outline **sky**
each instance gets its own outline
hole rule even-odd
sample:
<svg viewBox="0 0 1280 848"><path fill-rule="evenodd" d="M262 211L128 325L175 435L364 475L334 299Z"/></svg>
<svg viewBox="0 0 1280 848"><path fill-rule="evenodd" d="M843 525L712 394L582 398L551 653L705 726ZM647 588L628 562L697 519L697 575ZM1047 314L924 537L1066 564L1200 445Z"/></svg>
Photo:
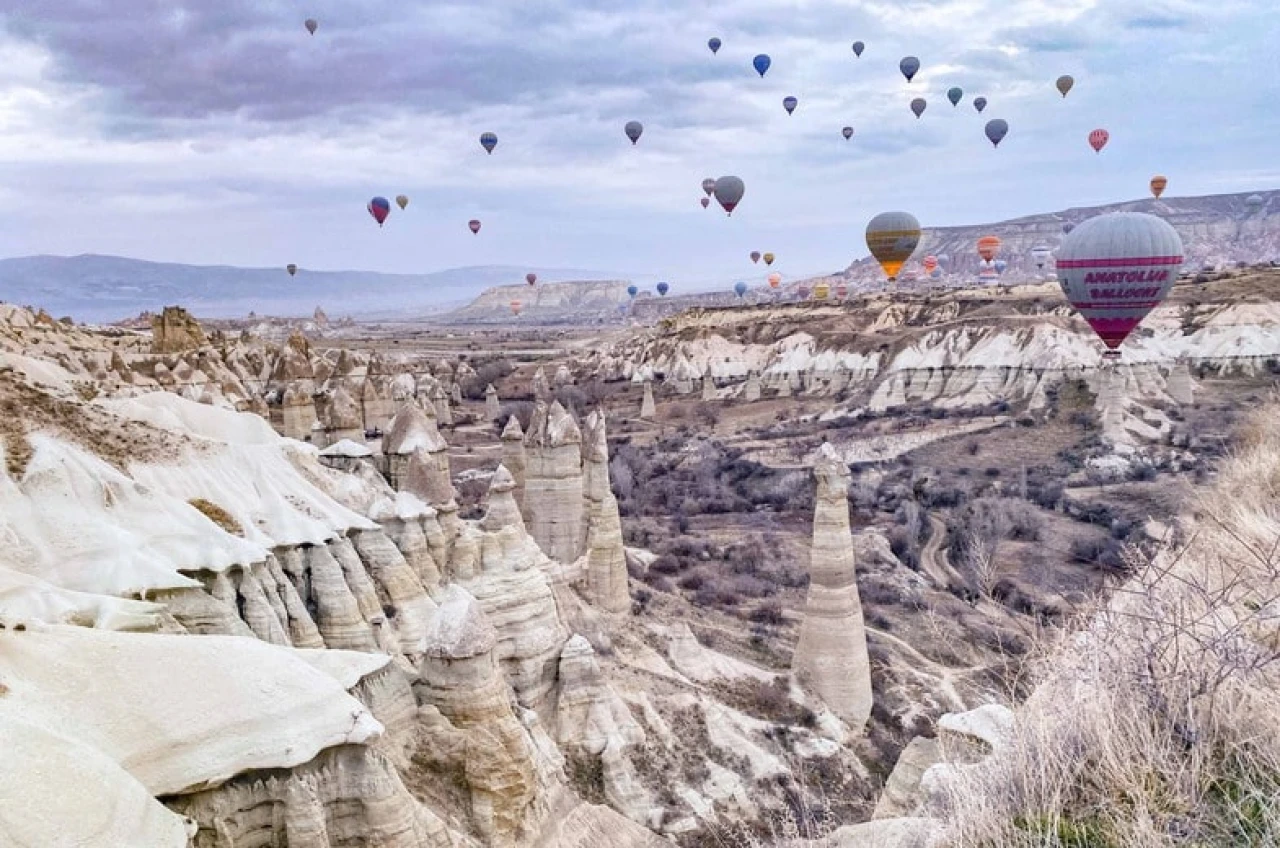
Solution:
<svg viewBox="0 0 1280 848"><path fill-rule="evenodd" d="M792 276L832 272L865 255L864 226L878 211L905 209L930 226L967 224L1142 197L1152 173L1169 176L1168 197L1280 187L1280 84L1276 75L1280 17L1273 0L652 0L497 0L449 3L367 0L0 0L0 255L104 253L173 262L419 273L471 264L586 268L665 278L691 287L764 275L745 258L752 249L777 253L774 269ZM740 175L747 193L733 216L698 205L704 176ZM364 209L371 195L411 197L380 230ZM997 150L982 135L987 119L1006 118L1011 131ZM1098 156L1086 143L1095 126L1110 130L1111 144ZM918 55L923 69L909 84L897 69L904 55ZM755 53L769 53L773 65L763 79L750 66ZM486 156L477 139L487 129L500 136L495 154ZM631 118L646 126L636 147L622 133ZM1053 86L1064 72L1077 81L1065 100ZM914 96L929 102L919 121L908 110ZM966 95L954 109L944 95L952 85ZM782 109L786 94L800 99L794 116ZM990 102L981 116L971 104L978 94ZM479 237L466 228L471 217L484 221ZM706 46L712 35L724 41L717 55ZM313 37L303 27L308 16L320 23Z"/></svg>

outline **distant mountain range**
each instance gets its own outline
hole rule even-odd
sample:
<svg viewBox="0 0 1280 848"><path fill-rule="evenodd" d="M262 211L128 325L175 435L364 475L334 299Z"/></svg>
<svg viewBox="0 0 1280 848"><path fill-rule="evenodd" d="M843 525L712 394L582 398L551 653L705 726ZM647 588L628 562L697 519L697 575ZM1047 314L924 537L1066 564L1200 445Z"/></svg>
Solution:
<svg viewBox="0 0 1280 848"><path fill-rule="evenodd" d="M56 317L69 315L78 320L104 322L128 318L146 310L157 312L165 305L183 305L200 318L245 317L251 310L260 315L307 316L319 304L333 318L345 315L425 315L459 306L491 286L522 281L529 270L537 273L540 281L613 278L618 274L587 270L486 266L458 268L423 274L386 274L358 271L312 271L301 267L293 278L282 268L247 268L159 263L120 257L90 254L75 256L33 256L0 260L0 300L43 308Z"/></svg>

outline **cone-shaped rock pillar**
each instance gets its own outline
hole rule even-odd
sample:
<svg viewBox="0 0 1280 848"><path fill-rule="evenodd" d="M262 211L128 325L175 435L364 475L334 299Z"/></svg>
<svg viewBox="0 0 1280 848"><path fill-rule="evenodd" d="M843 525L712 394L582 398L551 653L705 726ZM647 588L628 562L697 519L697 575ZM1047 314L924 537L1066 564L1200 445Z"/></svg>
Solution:
<svg viewBox="0 0 1280 848"><path fill-rule="evenodd" d="M587 416L583 445L584 487L586 498L586 535L584 547L587 552L587 596L592 603L607 612L622 613L630 610L628 579L618 504L610 485L606 426L604 413L594 411Z"/></svg>

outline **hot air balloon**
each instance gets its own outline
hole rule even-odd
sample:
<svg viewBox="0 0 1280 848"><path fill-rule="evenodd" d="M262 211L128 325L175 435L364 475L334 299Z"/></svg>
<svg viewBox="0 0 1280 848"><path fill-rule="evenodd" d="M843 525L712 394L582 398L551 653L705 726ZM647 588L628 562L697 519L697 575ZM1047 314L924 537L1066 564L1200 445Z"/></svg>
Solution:
<svg viewBox="0 0 1280 848"><path fill-rule="evenodd" d="M1055 84L1057 89L1061 94L1064 99L1075 84L1072 76L1068 75L1063 75L1058 77Z"/></svg>
<svg viewBox="0 0 1280 848"><path fill-rule="evenodd" d="M998 279L998 275L992 263L983 263L978 276L980 283L987 284L994 284Z"/></svg>
<svg viewBox="0 0 1280 848"><path fill-rule="evenodd" d="M739 177L733 176L722 176L715 181L714 196L729 216L739 203L745 192L745 185Z"/></svg>
<svg viewBox="0 0 1280 848"><path fill-rule="evenodd" d="M757 251L752 251L749 255L749 257L753 263L757 263L761 257L761 253Z"/></svg>
<svg viewBox="0 0 1280 848"><path fill-rule="evenodd" d="M1042 270L1051 257L1052 252L1049 247L1042 245L1036 245L1032 250L1032 259L1037 268Z"/></svg>
<svg viewBox="0 0 1280 848"><path fill-rule="evenodd" d="M1255 211L1261 208L1264 204L1264 200L1262 196L1257 194L1253 194L1248 197L1245 202L1247 208L1251 211Z"/></svg>
<svg viewBox="0 0 1280 848"><path fill-rule="evenodd" d="M981 113L985 108L988 102L985 97L980 96L974 99L973 104L977 112Z"/></svg>
<svg viewBox="0 0 1280 848"><path fill-rule="evenodd" d="M926 108L927 104L925 98L914 98L910 104L910 108L917 118L920 118Z"/></svg>
<svg viewBox="0 0 1280 848"><path fill-rule="evenodd" d="M838 299L843 299L847 298L848 292L848 286L843 283L838 283L835 290Z"/></svg>
<svg viewBox="0 0 1280 848"><path fill-rule="evenodd" d="M830 288L829 284L823 282L815 285L813 292L814 299L821 301L825 300L829 297Z"/></svg>
<svg viewBox="0 0 1280 848"><path fill-rule="evenodd" d="M763 77L771 65L771 58L766 54L758 54L753 59L753 66L760 76Z"/></svg>
<svg viewBox="0 0 1280 848"><path fill-rule="evenodd" d="M917 219L909 213L897 211L881 213L873 218L866 228L866 242L873 257L879 262L890 281L894 281L902 266L910 257L918 245L921 235L920 225Z"/></svg>
<svg viewBox="0 0 1280 848"><path fill-rule="evenodd" d="M702 189L708 197L712 196L715 189L716 179L708 177L703 180L701 184Z"/></svg>
<svg viewBox="0 0 1280 848"><path fill-rule="evenodd" d="M805 286L800 286L797 290L796 294L799 300L804 300L808 299L810 292L809 287Z"/></svg>
<svg viewBox="0 0 1280 848"><path fill-rule="evenodd" d="M1007 261L1002 259L996 259L993 264L997 274L1003 274L1007 267Z"/></svg>
<svg viewBox="0 0 1280 848"><path fill-rule="evenodd" d="M722 45L721 39L717 37L713 37L708 40L707 45L713 54L716 54Z"/></svg>
<svg viewBox="0 0 1280 848"><path fill-rule="evenodd" d="M1003 119L993 119L988 121L985 127L985 135L992 143L996 148L1008 133L1008 123Z"/></svg>
<svg viewBox="0 0 1280 848"><path fill-rule="evenodd" d="M855 54L855 56L860 57L862 54L865 47L864 43L861 41L855 41L852 45L852 49Z"/></svg>
<svg viewBox="0 0 1280 848"><path fill-rule="evenodd" d="M939 268L935 268L930 274L930 278L936 280L941 278L942 274L942 270Z"/></svg>
<svg viewBox="0 0 1280 848"><path fill-rule="evenodd" d="M708 197L700 198L700 202L701 206L705 209L709 207L710 203L710 199Z"/></svg>
<svg viewBox="0 0 1280 848"><path fill-rule="evenodd" d="M304 23L305 27L311 35L314 35L318 27L318 22L314 19L307 19Z"/></svg>
<svg viewBox="0 0 1280 848"><path fill-rule="evenodd" d="M630 298L633 299L637 296L639 290L636 285L633 284L627 287L627 292Z"/></svg>
<svg viewBox="0 0 1280 848"><path fill-rule="evenodd" d="M665 297L669 291L670 287L669 283L665 282L659 282L656 287L656 289L660 296Z"/></svg>
<svg viewBox="0 0 1280 848"><path fill-rule="evenodd" d="M1073 230L1076 224L1069 222L1065 222L1062 226L1062 231L1064 234L1070 234Z"/></svg>
<svg viewBox="0 0 1280 848"><path fill-rule="evenodd" d="M513 315L517 316L521 313L522 309L522 302L518 300L512 300L509 305Z"/></svg>
<svg viewBox="0 0 1280 848"><path fill-rule="evenodd" d="M1156 175L1151 178L1149 185L1150 190L1153 196L1158 199L1162 194L1167 186L1168 181L1167 178L1161 175Z"/></svg>
<svg viewBox="0 0 1280 848"><path fill-rule="evenodd" d="M480 137L480 143L485 150L491 155L498 142L496 134L489 132L485 132Z"/></svg>
<svg viewBox="0 0 1280 848"><path fill-rule="evenodd" d="M537 274L531 272L527 273L525 278L528 285L531 286L535 285L537 278Z"/></svg>
<svg viewBox="0 0 1280 848"><path fill-rule="evenodd" d="M906 56L900 62L899 66L900 70L909 83L920 69L920 62L918 58L913 56Z"/></svg>
<svg viewBox="0 0 1280 848"><path fill-rule="evenodd" d="M1147 314L1163 300L1177 279L1183 260L1183 243L1174 228L1163 219L1143 213L1120 212L1095 216L1083 222L1063 241L1058 253L1057 276L1067 299L1099 336L1108 349L1108 356L1118 356L1118 347Z"/></svg>
<svg viewBox="0 0 1280 848"><path fill-rule="evenodd" d="M376 196L368 202L367 208L370 215L378 222L379 226L383 225L390 211L390 203L384 198L380 196Z"/></svg>
<svg viewBox="0 0 1280 848"><path fill-rule="evenodd" d="M777 290L782 282L782 275L777 272L773 272L767 278L770 288Z"/></svg>
<svg viewBox="0 0 1280 848"><path fill-rule="evenodd" d="M291 263L286 266L286 271L291 277L295 275L298 269L297 264Z"/></svg>
<svg viewBox="0 0 1280 848"><path fill-rule="evenodd" d="M762 255L762 258L766 265L772 265L775 258L774 254L767 252Z"/></svg>
<svg viewBox="0 0 1280 848"><path fill-rule="evenodd" d="M845 139L848 140L854 135L854 131L853 127L849 126L845 126L842 130L842 134Z"/></svg>
<svg viewBox="0 0 1280 848"><path fill-rule="evenodd" d="M789 115L793 114L798 104L797 98L793 96L786 96L783 101L784 108Z"/></svg>
<svg viewBox="0 0 1280 848"><path fill-rule="evenodd" d="M395 198L397 205L403 210L408 206L409 200L408 196L401 194Z"/></svg>
<svg viewBox="0 0 1280 848"><path fill-rule="evenodd" d="M734 289L735 292L739 298L743 297L748 289L747 283L739 281L735 284Z"/></svg>
<svg viewBox="0 0 1280 848"><path fill-rule="evenodd" d="M991 262L998 254L1002 243L999 237L992 235L988 235L982 237L977 240L977 251L982 259L987 262Z"/></svg>
<svg viewBox="0 0 1280 848"><path fill-rule="evenodd" d="M936 256L930 255L931 256L926 256L922 263L922 267L926 270L925 271L930 273L938 267L938 260Z"/></svg>
<svg viewBox="0 0 1280 848"><path fill-rule="evenodd" d="M959 87L953 87L948 90L947 95L948 100L952 103L953 107L958 105L963 96L963 90Z"/></svg>
<svg viewBox="0 0 1280 848"><path fill-rule="evenodd" d="M1109 139L1109 134L1107 130L1099 128L1094 130L1089 134L1088 139L1090 145L1098 154L1105 147Z"/></svg>
<svg viewBox="0 0 1280 848"><path fill-rule="evenodd" d="M471 219L468 223L469 228L473 234L478 234L481 228L481 221L477 219Z"/></svg>
<svg viewBox="0 0 1280 848"><path fill-rule="evenodd" d="M634 146L637 143L643 132L643 125L638 121L633 120L626 123L624 129L625 134L631 141Z"/></svg>

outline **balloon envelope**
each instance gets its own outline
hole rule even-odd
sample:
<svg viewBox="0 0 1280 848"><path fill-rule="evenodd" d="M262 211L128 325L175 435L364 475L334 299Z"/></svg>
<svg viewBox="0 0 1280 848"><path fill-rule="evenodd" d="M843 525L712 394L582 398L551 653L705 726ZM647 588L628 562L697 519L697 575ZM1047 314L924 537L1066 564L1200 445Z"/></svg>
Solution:
<svg viewBox="0 0 1280 848"><path fill-rule="evenodd" d="M981 113L985 108L988 102L986 98L980 96L974 99L973 104L977 112Z"/></svg>
<svg viewBox="0 0 1280 848"><path fill-rule="evenodd" d="M1038 269L1043 269L1051 257L1052 251L1046 246L1038 245L1032 248L1032 258L1034 263Z"/></svg>
<svg viewBox="0 0 1280 848"><path fill-rule="evenodd" d="M788 114L793 114L798 104L797 98L793 96L786 96L783 101L784 108Z"/></svg>
<svg viewBox="0 0 1280 848"><path fill-rule="evenodd" d="M842 134L845 139L848 140L854 135L854 129L850 126L845 126L842 130Z"/></svg>
<svg viewBox="0 0 1280 848"><path fill-rule="evenodd" d="M816 284L813 291L813 296L815 300L826 300L830 292L830 285L824 282Z"/></svg>
<svg viewBox="0 0 1280 848"><path fill-rule="evenodd" d="M993 263L995 269L998 274L1003 274L1007 267L1007 261L1002 259L998 259Z"/></svg>
<svg viewBox="0 0 1280 848"><path fill-rule="evenodd" d="M1247 207L1255 210L1259 208L1264 204L1264 200L1262 196L1257 194L1253 194L1248 197L1245 202Z"/></svg>
<svg viewBox="0 0 1280 848"><path fill-rule="evenodd" d="M480 137L480 143L485 150L490 154L492 153L498 142L496 134L489 132L485 132Z"/></svg>
<svg viewBox="0 0 1280 848"><path fill-rule="evenodd" d="M981 237L977 241L977 251L983 260L989 262L993 260L998 253L1002 243L999 237L991 235Z"/></svg>
<svg viewBox="0 0 1280 848"><path fill-rule="evenodd" d="M701 184L702 189L708 197L712 196L715 189L716 182L715 178L708 177L703 180Z"/></svg>
<svg viewBox="0 0 1280 848"><path fill-rule="evenodd" d="M771 288L776 289L779 287L783 276L777 272L773 272L768 277L768 283Z"/></svg>
<svg viewBox="0 0 1280 848"><path fill-rule="evenodd" d="M1100 152L1106 145L1109 139L1109 132L1104 129L1100 128L1091 131L1088 137L1089 144L1096 152Z"/></svg>
<svg viewBox="0 0 1280 848"><path fill-rule="evenodd" d="M757 251L753 251L748 255L753 263L757 263L761 257L761 253Z"/></svg>
<svg viewBox="0 0 1280 848"><path fill-rule="evenodd" d="M1167 186L1168 181L1167 178L1161 175L1156 175L1151 178L1149 185L1150 190L1154 197L1158 199L1162 194Z"/></svg>
<svg viewBox="0 0 1280 848"><path fill-rule="evenodd" d="M710 199L708 197L700 198L700 204L704 209L709 207L710 203Z"/></svg>
<svg viewBox="0 0 1280 848"><path fill-rule="evenodd" d="M643 126L641 122L632 120L627 122L624 128L625 135L632 141L633 145L637 143L643 132Z"/></svg>
<svg viewBox="0 0 1280 848"><path fill-rule="evenodd" d="M390 204L385 197L377 196L369 201L367 208L371 216L377 221L380 226L384 223L390 211Z"/></svg>
<svg viewBox="0 0 1280 848"><path fill-rule="evenodd" d="M889 279L893 280L919 244L921 233L919 222L912 214L896 211L881 213L874 217L866 228L866 240L870 253L881 265Z"/></svg>
<svg viewBox="0 0 1280 848"><path fill-rule="evenodd" d="M951 102L953 106L957 106L963 96L963 90L959 87L953 87L948 90L947 95L949 101Z"/></svg>
<svg viewBox="0 0 1280 848"><path fill-rule="evenodd" d="M537 277L536 273L529 272L531 273L526 274L526 281L528 285L532 286L536 283Z"/></svg>
<svg viewBox="0 0 1280 848"><path fill-rule="evenodd" d="M711 37L708 42L708 47L714 55L716 54L722 45L721 39L717 37Z"/></svg>
<svg viewBox="0 0 1280 848"><path fill-rule="evenodd" d="M509 305L511 310L513 314L518 316L522 309L522 305L521 301L517 300L512 300Z"/></svg>
<svg viewBox="0 0 1280 848"><path fill-rule="evenodd" d="M760 76L763 77L771 65L771 58L766 54L758 54L753 59L753 66Z"/></svg>
<svg viewBox="0 0 1280 848"><path fill-rule="evenodd" d="M835 292L838 298L843 299L847 297L848 293L848 285L841 283L836 286Z"/></svg>
<svg viewBox="0 0 1280 848"><path fill-rule="evenodd" d="M1008 123L1003 119L992 119L985 125L985 135L992 143L996 148L1008 133Z"/></svg>
<svg viewBox="0 0 1280 848"><path fill-rule="evenodd" d="M286 266L286 269L290 276L294 276L297 271L297 265L292 263L291 263Z"/></svg>
<svg viewBox="0 0 1280 848"><path fill-rule="evenodd" d="M633 299L637 296L638 292L638 287L633 284L627 288L627 292L629 296Z"/></svg>
<svg viewBox="0 0 1280 848"><path fill-rule="evenodd" d="M670 288L669 283L665 282L659 282L656 287L656 289L661 296L666 296Z"/></svg>
<svg viewBox="0 0 1280 848"><path fill-rule="evenodd" d="M926 256L922 263L922 267L928 272L931 272L938 267L938 260L936 256L930 255L931 256Z"/></svg>
<svg viewBox="0 0 1280 848"><path fill-rule="evenodd" d="M478 234L481 228L481 221L477 219L471 219L468 224L469 228L473 234Z"/></svg>
<svg viewBox="0 0 1280 848"><path fill-rule="evenodd" d="M916 98L911 101L910 108L917 118L920 118L926 108L927 104L925 98Z"/></svg>
<svg viewBox="0 0 1280 848"><path fill-rule="evenodd" d="M852 49L856 56L860 57L862 54L865 47L864 43L861 41L855 41L852 45Z"/></svg>
<svg viewBox="0 0 1280 848"><path fill-rule="evenodd" d="M1074 80L1072 76L1068 75L1063 75L1058 77L1055 84L1057 89L1062 95L1065 98L1074 85Z"/></svg>
<svg viewBox="0 0 1280 848"><path fill-rule="evenodd" d="M1144 213L1122 212L1095 216L1079 224L1063 242L1058 252L1057 276L1067 299L1111 350L1115 350L1150 311L1162 302L1177 279L1183 260L1183 243L1174 228L1164 220Z"/></svg>
<svg viewBox="0 0 1280 848"><path fill-rule="evenodd" d="M742 180L736 176L722 176L716 180L713 192L716 199L725 210L727 214L731 214L741 200L745 192L745 186Z"/></svg>
<svg viewBox="0 0 1280 848"><path fill-rule="evenodd" d="M1070 222L1067 222L1062 225L1062 231L1064 234L1068 234L1072 232L1076 225Z"/></svg>
<svg viewBox="0 0 1280 848"><path fill-rule="evenodd" d="M307 19L304 23L305 28L307 29L310 34L314 35L318 27L318 22L314 19Z"/></svg>
<svg viewBox="0 0 1280 848"><path fill-rule="evenodd" d="M772 265L774 261L775 257L773 253L767 252L762 255L762 258L766 265Z"/></svg>
<svg viewBox="0 0 1280 848"><path fill-rule="evenodd" d="M409 202L409 198L405 195L401 194L396 197L396 202L399 207L403 210L406 208Z"/></svg>
<svg viewBox="0 0 1280 848"><path fill-rule="evenodd" d="M920 60L914 56L906 56L900 62L899 66L900 70L909 83L920 69Z"/></svg>
<svg viewBox="0 0 1280 848"><path fill-rule="evenodd" d="M735 293L741 298L746 292L748 288L746 283L740 281L735 284L734 289Z"/></svg>

